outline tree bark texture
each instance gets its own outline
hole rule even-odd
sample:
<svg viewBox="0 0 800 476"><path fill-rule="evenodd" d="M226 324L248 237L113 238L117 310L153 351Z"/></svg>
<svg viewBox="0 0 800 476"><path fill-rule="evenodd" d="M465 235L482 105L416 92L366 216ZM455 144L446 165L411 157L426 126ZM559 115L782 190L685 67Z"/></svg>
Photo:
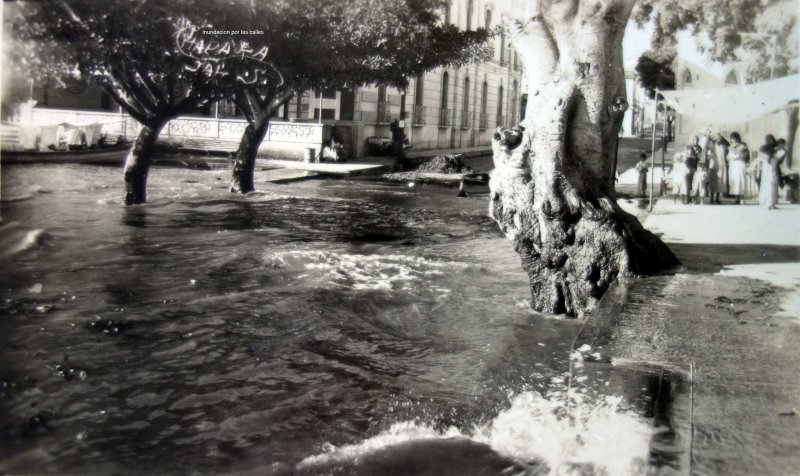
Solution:
<svg viewBox="0 0 800 476"><path fill-rule="evenodd" d="M132 205L141 204L146 202L146 192L147 180L153 151L159 134L164 124L164 122L152 124L143 125L127 157L124 170L124 178L126 186L126 190L124 201L125 205Z"/></svg>
<svg viewBox="0 0 800 476"><path fill-rule="evenodd" d="M613 197L614 171L612 167L616 137L627 105L622 60L622 39L632 6L632 0L589 2L567 0L562 2L533 2L527 17L518 22L512 40L523 59L528 77L528 104L525 121L515 130L499 130L494 134L493 147L495 168L490 179L490 213L513 244L530 279L532 308L544 312L584 317L618 276L648 274L677 264L677 259L657 237L643 228L636 218L620 209Z"/></svg>
<svg viewBox="0 0 800 476"><path fill-rule="evenodd" d="M254 177L255 163L259 147L263 140L269 127L272 110L262 110L256 116L253 121L248 124L241 138L239 146L235 154L230 191L234 193L240 193L245 194L255 190L254 183Z"/></svg>

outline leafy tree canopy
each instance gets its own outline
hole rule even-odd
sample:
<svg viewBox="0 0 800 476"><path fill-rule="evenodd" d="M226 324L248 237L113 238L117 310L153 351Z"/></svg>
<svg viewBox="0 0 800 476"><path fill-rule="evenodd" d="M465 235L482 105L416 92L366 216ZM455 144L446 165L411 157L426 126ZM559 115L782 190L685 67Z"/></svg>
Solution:
<svg viewBox="0 0 800 476"><path fill-rule="evenodd" d="M406 88L409 78L440 65L459 65L489 57L487 30L461 32L454 26L439 23L442 0L320 0L302 1L281 0L257 2L249 0L178 0L165 3L146 0L59 0L51 2L18 1L9 21L16 37L27 42L26 63L31 73L57 78L68 73L92 80L108 92L140 122L176 107L183 114L230 94L243 84L267 90L290 84L295 89L357 86L372 82Z"/></svg>
<svg viewBox="0 0 800 476"><path fill-rule="evenodd" d="M204 36L207 41L229 42L235 31L250 30L257 33L239 36L249 41L267 46L269 51L265 60L280 76L282 81L301 89L312 88L352 87L370 83L390 85L402 88L407 87L409 78L436 67L446 65L456 66L489 58L489 51L485 43L489 33L484 30L461 32L455 26L440 24L439 15L443 2L439 0L333 0L253 2L249 0L202 0L200 11L206 13L203 23L204 30L224 33ZM259 67L251 62L240 74L246 74L245 70Z"/></svg>
<svg viewBox="0 0 800 476"><path fill-rule="evenodd" d="M102 2L87 0L60 0L53 2L16 2L16 10L11 19L11 27L16 37L25 42L27 63L32 74L57 78L69 74L94 83L110 95L132 116L143 124L194 111L227 94L218 77L209 75L207 70L194 68L196 62L190 57L180 54L175 40L177 12L184 18L196 11L196 2L189 0L178 0L167 3L146 1L109 0Z"/></svg>
<svg viewBox="0 0 800 476"><path fill-rule="evenodd" d="M796 1L792 0L642 0L633 16L640 26L653 20L655 26L652 41L654 51L674 51L677 33L685 30L697 35L706 34L711 41L711 47L704 51L710 60L727 63L742 61L748 63L749 80L768 79L774 39L775 62L774 77L779 77L797 70L796 60L792 67L792 59L797 57L798 42Z"/></svg>
<svg viewBox="0 0 800 476"><path fill-rule="evenodd" d="M748 81L768 80L770 76L781 77L798 72L798 60L800 45L800 35L797 20L798 6L796 0L786 0L774 4L760 12L754 21L755 31L761 35L745 37L742 47L748 52L744 60L747 67ZM775 39L774 51L770 40ZM773 52L775 57L773 66L772 61Z"/></svg>
<svg viewBox="0 0 800 476"><path fill-rule="evenodd" d="M671 90L675 88L676 81L674 72L672 68L672 64L675 58L675 54L674 49L667 48L666 50L649 50L642 54L638 60L635 69L639 76L641 84L646 88L650 97L654 97L654 93L655 89L662 90Z"/></svg>

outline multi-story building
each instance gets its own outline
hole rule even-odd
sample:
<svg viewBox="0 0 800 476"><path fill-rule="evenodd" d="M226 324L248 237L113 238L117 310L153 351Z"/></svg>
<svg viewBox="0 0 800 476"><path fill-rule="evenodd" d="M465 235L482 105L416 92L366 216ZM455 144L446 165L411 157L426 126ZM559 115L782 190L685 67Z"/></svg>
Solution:
<svg viewBox="0 0 800 476"><path fill-rule="evenodd" d="M396 119L402 121L406 135L417 150L490 146L492 130L499 126L510 126L519 123L524 115L526 97L522 92L522 64L519 56L509 44L504 33L498 33L491 41L493 60L456 68L438 68L411 79L406 91L382 86L367 86L350 90L308 91L287 101L276 113L275 122L321 122L342 130L350 157L359 157L369 153L367 139L373 137L390 137L390 122ZM108 97L91 88L76 83L61 89L50 84L33 88L39 109L80 109L94 112L118 110ZM493 29L499 25L500 19L492 0L450 0L442 12L442 21L453 24L464 30L483 28ZM226 121L239 119L234 106L226 101L193 115L197 121L213 119ZM186 128L188 134L201 134L209 130L219 131L221 127L209 127L167 128L165 136L171 136ZM184 126L190 118L181 118Z"/></svg>
<svg viewBox="0 0 800 476"><path fill-rule="evenodd" d="M389 123L394 120L403 121L405 133L416 149L433 149L487 146L491 144L492 131L498 126L516 125L524 116L525 96L522 92L522 64L519 56L509 44L503 32L492 38L493 57L491 61L473 64L459 68L438 68L411 79L408 89L404 91L383 86L367 86L352 90L308 92L287 102L275 115L283 121L320 119L334 122L339 129L351 130L353 155L361 156L367 153L366 139L372 137L390 137ZM483 27L491 30L499 25L500 19L494 8L494 0L451 0L442 13L442 20L467 30ZM230 115L230 106L225 105L223 114Z"/></svg>

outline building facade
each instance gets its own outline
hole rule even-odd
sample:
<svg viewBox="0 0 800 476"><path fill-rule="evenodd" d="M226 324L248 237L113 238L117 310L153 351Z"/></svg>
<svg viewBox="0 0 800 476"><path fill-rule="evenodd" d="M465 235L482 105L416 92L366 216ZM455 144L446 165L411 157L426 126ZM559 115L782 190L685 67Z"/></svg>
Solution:
<svg viewBox="0 0 800 476"><path fill-rule="evenodd" d="M676 90L707 89L712 89L729 86L735 86L744 84L744 73L735 66L716 64L702 65L679 56L675 59ZM712 124L706 124L690 116L677 115L675 126L676 144L689 144L692 136L698 134L705 126L717 130L721 128L714 128ZM749 130L748 124L731 124L723 127L727 132L738 131L744 137Z"/></svg>
<svg viewBox="0 0 800 476"><path fill-rule="evenodd" d="M490 40L494 57L487 62L455 68L438 68L411 79L405 91L382 86L367 86L349 90L307 91L287 101L275 114L274 122L317 122L336 127L344 141L348 157L355 158L373 153L368 146L370 138L391 137L389 126L393 120L400 120L405 133L416 150L490 146L492 133L496 127L517 125L524 116L524 103L522 65L519 55L509 45L504 33L500 33ZM114 112L118 110L109 97L80 83L68 84L65 89L52 83L33 87L37 108L53 111L60 109ZM483 27L492 30L501 23L492 0L450 0L442 10L442 21L456 25L462 30L471 30ZM221 102L180 120L183 125L194 116L199 121L210 118L225 121L243 120L231 102ZM186 134L203 136L209 127L184 127ZM171 135L179 129L166 127Z"/></svg>

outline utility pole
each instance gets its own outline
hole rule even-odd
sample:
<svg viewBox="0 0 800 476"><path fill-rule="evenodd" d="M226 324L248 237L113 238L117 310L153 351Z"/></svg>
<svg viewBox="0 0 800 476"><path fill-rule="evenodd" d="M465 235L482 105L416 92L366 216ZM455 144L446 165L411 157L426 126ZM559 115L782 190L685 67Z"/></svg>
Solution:
<svg viewBox="0 0 800 476"><path fill-rule="evenodd" d="M657 119L657 109L658 105L659 93L658 89L655 89L655 98L653 112L653 122L651 156L651 167L650 190L649 197L650 201L649 206L649 210L652 211L654 205L653 200L653 192L654 170L655 142Z"/></svg>

